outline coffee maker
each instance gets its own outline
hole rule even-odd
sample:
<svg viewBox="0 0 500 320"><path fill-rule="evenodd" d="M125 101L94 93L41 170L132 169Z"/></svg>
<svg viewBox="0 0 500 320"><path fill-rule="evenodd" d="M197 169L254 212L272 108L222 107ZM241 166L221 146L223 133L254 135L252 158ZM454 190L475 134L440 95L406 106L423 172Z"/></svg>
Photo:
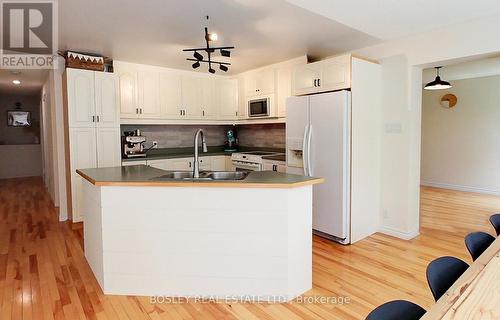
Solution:
<svg viewBox="0 0 500 320"><path fill-rule="evenodd" d="M122 137L122 156L125 158L131 158L146 157L146 153L143 145L146 141L146 137L142 136L140 130L136 130L134 131L125 131Z"/></svg>

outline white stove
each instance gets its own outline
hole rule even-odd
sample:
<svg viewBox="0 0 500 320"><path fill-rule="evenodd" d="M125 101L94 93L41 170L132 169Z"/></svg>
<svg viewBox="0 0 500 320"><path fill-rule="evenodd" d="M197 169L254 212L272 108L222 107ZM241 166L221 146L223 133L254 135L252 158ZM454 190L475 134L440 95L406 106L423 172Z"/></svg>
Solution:
<svg viewBox="0 0 500 320"><path fill-rule="evenodd" d="M252 151L248 152L243 152L233 153L231 157L233 165L235 166L236 171L263 171L263 161L262 157L267 156L282 155L283 153L276 152L260 151Z"/></svg>

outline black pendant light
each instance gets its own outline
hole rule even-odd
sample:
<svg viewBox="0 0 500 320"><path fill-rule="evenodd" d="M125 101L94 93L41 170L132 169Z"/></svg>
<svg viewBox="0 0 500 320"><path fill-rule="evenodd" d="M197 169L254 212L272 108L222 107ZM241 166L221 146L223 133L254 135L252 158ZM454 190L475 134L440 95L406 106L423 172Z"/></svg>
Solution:
<svg viewBox="0 0 500 320"><path fill-rule="evenodd" d="M217 33L209 33L207 27L205 27L205 36L206 48L201 48L185 49L182 51L189 52L194 52L193 55L194 59L192 58L187 58L186 60L195 62L192 65L193 69L199 68L201 62L208 64L208 71L213 74L215 70L212 66L212 64L218 64L221 71L227 72L229 68L230 63L217 61L212 60L212 56L216 50L219 51L221 56L226 57L231 57L231 49L234 49L234 46L214 47L210 47L210 42L217 41L218 37ZM203 55L197 51L204 51L207 55L207 59L205 60ZM207 21L210 16L206 16Z"/></svg>
<svg viewBox="0 0 500 320"><path fill-rule="evenodd" d="M436 76L435 80L430 82L425 85L424 89L427 90L442 90L451 88L452 86L449 82L442 80L441 80L439 72L440 68L442 68L440 65L439 67L435 67L436 71Z"/></svg>

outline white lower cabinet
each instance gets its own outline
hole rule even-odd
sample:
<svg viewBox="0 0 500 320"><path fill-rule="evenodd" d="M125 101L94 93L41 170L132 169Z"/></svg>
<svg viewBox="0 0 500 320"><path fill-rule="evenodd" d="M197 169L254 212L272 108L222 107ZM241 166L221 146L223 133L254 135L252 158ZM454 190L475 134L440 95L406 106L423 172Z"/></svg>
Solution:
<svg viewBox="0 0 500 320"><path fill-rule="evenodd" d="M77 169L81 169L119 166L121 161L120 140L120 128L69 128L70 162L71 189L72 207L72 218L73 222L78 222L83 220L82 207L82 179L76 172Z"/></svg>
<svg viewBox="0 0 500 320"><path fill-rule="evenodd" d="M226 156L212 156L211 159L211 170L214 171L226 171Z"/></svg>
<svg viewBox="0 0 500 320"><path fill-rule="evenodd" d="M177 158L173 159L167 159L151 160L147 160L147 165L156 168L164 170L173 171L187 171L191 169L192 169L192 158Z"/></svg>
<svg viewBox="0 0 500 320"><path fill-rule="evenodd" d="M146 162L149 166L160 169L170 171L188 171L193 169L194 160L192 156L187 158L162 159L154 160L147 160ZM230 156L203 156L199 158L200 170L205 171L225 171L227 170L232 171L232 164L230 160ZM122 165L128 165L139 164L137 160L132 162L123 162ZM231 165L228 170L228 158Z"/></svg>
<svg viewBox="0 0 500 320"><path fill-rule="evenodd" d="M133 161L122 161L121 165L124 166L142 165L146 165L147 164L146 160L137 160Z"/></svg>
<svg viewBox="0 0 500 320"><path fill-rule="evenodd" d="M263 170L266 171L270 171L281 172L286 173L286 162L282 161L268 160L264 160L263 163Z"/></svg>

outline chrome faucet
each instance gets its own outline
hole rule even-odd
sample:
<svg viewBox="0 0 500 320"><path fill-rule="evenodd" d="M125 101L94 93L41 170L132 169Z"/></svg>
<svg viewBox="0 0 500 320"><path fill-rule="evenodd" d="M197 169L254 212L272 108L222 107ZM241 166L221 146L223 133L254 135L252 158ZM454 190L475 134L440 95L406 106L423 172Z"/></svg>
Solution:
<svg viewBox="0 0 500 320"><path fill-rule="evenodd" d="M194 159L193 174L193 178L199 178L199 163L198 144L199 137L201 134L201 137L203 152L208 152L205 138L204 133L202 129L198 129L195 135L194 140Z"/></svg>

